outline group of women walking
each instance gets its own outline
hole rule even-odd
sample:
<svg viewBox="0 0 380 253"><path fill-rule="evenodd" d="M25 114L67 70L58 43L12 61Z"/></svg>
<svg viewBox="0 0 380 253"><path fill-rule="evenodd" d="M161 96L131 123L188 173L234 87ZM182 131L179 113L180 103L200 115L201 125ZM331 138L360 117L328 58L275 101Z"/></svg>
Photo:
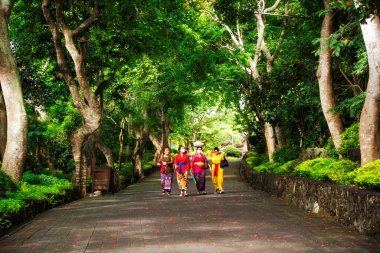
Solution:
<svg viewBox="0 0 380 253"><path fill-rule="evenodd" d="M211 167L201 147L197 147L196 153L191 157L183 146L179 146L179 153L174 158L171 156L169 147L164 149L164 153L157 162L160 167L161 177L162 193L170 196L172 189L173 174L175 172L180 193L180 196L188 196L187 188L188 184L188 175L194 178L198 195L207 194L205 190L206 178L206 173L207 169L211 169L212 180L215 194L224 194L223 185L223 174L224 170L220 165L225 156L224 153L219 151L219 148L215 147L213 151L210 154L210 158L212 162Z"/></svg>

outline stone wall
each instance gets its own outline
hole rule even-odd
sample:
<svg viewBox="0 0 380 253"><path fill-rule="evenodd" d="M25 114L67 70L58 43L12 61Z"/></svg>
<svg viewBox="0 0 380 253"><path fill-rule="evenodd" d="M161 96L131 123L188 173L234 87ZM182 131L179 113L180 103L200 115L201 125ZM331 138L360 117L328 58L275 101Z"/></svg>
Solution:
<svg viewBox="0 0 380 253"><path fill-rule="evenodd" d="M271 193L286 199L292 204L311 212L316 213L322 212L330 215L344 225L353 226L359 231L366 234L380 238L380 192L364 190L351 186L336 185L331 183L316 181L300 177L279 175L268 173L258 173L253 171L243 159L240 169L240 174L242 178L254 188Z"/></svg>

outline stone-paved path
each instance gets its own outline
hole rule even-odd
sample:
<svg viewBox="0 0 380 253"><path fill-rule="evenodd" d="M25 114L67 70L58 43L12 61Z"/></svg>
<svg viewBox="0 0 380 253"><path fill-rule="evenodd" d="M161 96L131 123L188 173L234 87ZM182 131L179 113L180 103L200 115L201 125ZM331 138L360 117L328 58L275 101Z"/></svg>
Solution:
<svg viewBox="0 0 380 253"><path fill-rule="evenodd" d="M380 243L336 223L331 220L307 213L302 210L288 205L283 201L266 193L253 190L238 178L238 163L232 163L232 166L226 169L225 186L226 194L222 195L209 194L202 196L196 196L193 182L189 181L189 197L179 197L176 188L172 196L163 196L160 192L159 174L155 174L115 195L107 195L94 199L87 198L47 211L36 218L0 240L0 253L17 252L151 252L157 253L164 252L318 252L380 252ZM212 192L210 178L207 179L207 192Z"/></svg>

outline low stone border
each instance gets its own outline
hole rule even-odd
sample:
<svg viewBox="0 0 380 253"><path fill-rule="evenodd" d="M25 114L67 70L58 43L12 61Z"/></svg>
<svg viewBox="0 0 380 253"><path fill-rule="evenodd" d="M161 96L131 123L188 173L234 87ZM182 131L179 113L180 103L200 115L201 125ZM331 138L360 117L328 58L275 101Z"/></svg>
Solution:
<svg viewBox="0 0 380 253"><path fill-rule="evenodd" d="M323 212L328 214L333 217L341 223L348 226L353 226L360 232L376 237L380 239L380 193L375 191L364 190L351 186L338 185L326 182L316 181L301 177L280 175L269 173L258 173L252 170L243 159L240 168L240 174L243 179L255 189L257 189L274 194L287 200L291 203L296 206L315 213Z"/></svg>

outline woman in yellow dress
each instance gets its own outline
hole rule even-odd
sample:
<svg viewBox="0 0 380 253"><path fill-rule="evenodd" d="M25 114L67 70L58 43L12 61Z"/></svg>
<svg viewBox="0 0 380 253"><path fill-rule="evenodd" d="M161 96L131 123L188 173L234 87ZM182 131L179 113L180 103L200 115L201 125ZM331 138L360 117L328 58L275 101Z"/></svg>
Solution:
<svg viewBox="0 0 380 253"><path fill-rule="evenodd" d="M215 147L213 152L210 153L210 158L212 162L212 170L211 168L213 187L214 185L215 194L221 194L225 193L223 188L224 184L223 179L224 169L220 167L221 161L224 159L225 155L223 152L219 151L219 147Z"/></svg>

